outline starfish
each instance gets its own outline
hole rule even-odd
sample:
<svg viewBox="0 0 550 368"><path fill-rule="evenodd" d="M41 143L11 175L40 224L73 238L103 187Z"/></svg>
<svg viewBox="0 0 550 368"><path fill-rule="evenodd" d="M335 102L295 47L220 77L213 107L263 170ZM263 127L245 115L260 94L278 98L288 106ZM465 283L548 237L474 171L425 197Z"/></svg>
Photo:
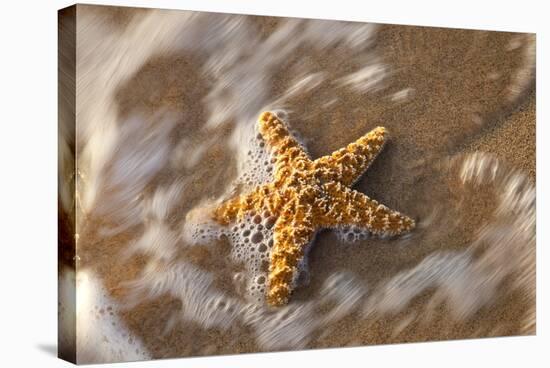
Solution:
<svg viewBox="0 0 550 368"><path fill-rule="evenodd" d="M294 285L296 281L299 268L304 260L305 250L312 241L316 231L322 228L334 228L353 225L367 230L376 235L394 236L411 230L415 227L415 220L390 209L351 187L366 170L382 149L387 139L387 130L382 127L376 128L349 145L326 156L313 160L309 157L304 148L290 133L285 123L273 112L265 112L260 115L258 122L259 132L275 157L274 180L269 183L255 187L251 192L226 200L213 210L212 216L218 223L226 225L252 212L268 212L277 219L274 225L274 242L270 260L266 298L269 305L276 306L287 304Z"/></svg>

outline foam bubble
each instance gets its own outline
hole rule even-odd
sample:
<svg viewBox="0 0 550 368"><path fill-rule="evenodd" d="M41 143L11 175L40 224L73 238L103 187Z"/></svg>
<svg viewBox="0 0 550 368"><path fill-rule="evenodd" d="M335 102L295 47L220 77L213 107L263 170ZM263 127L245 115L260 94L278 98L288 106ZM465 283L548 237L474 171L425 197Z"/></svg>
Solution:
<svg viewBox="0 0 550 368"><path fill-rule="evenodd" d="M274 174L274 163L275 159L271 152L267 149L266 145L258 129L256 124L253 130L246 128L250 132L246 138L246 144L242 145L241 156L240 164L238 168L239 172L233 186L244 186L248 188L264 184L273 180ZM284 111L278 111L278 115L282 116L286 116ZM247 154L243 155L244 151Z"/></svg>
<svg viewBox="0 0 550 368"><path fill-rule="evenodd" d="M211 221L200 223L193 223L187 220L184 237L193 244L209 244L212 240L224 237L229 240L231 247L230 257L233 262L244 266L244 273L237 276L237 283L245 283L243 297L252 302L263 303L267 281L268 264L273 242L273 229L264 225L268 222L269 217L264 214L257 214L253 213L246 216L235 223L227 226L221 226Z"/></svg>
<svg viewBox="0 0 550 368"><path fill-rule="evenodd" d="M371 234L368 229L362 228L355 226L344 226L336 229L335 230L336 235L339 241L344 242L348 242L353 243L365 240L369 238Z"/></svg>
<svg viewBox="0 0 550 368"><path fill-rule="evenodd" d="M273 243L270 239L273 239L273 230L266 228L263 224L266 220L259 214L253 214L247 216L241 220L239 226L244 225L240 231L232 232L229 236L232 246L231 256L234 261L243 263L246 271L246 293L249 299L254 302L263 303L265 296L265 289L267 284L268 270L265 264L269 259Z"/></svg>

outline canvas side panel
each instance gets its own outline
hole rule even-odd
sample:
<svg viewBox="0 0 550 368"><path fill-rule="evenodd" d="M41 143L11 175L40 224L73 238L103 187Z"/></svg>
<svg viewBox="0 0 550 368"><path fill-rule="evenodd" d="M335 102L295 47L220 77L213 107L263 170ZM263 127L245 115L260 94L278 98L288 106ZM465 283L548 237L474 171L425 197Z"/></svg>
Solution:
<svg viewBox="0 0 550 368"><path fill-rule="evenodd" d="M76 117L75 113L76 95L76 6L72 6L58 11L58 357L76 364L76 304L75 259L76 223L75 214L75 180L76 176L75 157L75 145Z"/></svg>

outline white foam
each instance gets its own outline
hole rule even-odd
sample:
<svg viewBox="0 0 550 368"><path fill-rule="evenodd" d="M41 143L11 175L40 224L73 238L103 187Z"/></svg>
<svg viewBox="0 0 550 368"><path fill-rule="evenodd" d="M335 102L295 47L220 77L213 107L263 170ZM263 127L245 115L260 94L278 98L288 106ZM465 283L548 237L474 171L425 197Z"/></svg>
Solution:
<svg viewBox="0 0 550 368"><path fill-rule="evenodd" d="M164 187L157 188L153 194L149 196L143 196L140 202L141 206L141 216L134 220L139 221L140 219L144 226L144 230L141 235L136 241L132 242L126 250L126 255L130 255L136 253L148 254L157 260L163 260L167 261L174 258L180 238L180 233L169 225L169 217L172 212L179 202L184 188L184 184L180 182Z"/></svg>
<svg viewBox="0 0 550 368"><path fill-rule="evenodd" d="M337 237L340 242L344 242L353 243L366 240L372 235L368 230L369 229L362 228L355 226L344 226L334 229L334 230Z"/></svg>
<svg viewBox="0 0 550 368"><path fill-rule="evenodd" d="M411 95L414 94L414 88L406 88L394 93L391 97L391 100L394 101L404 101L410 98Z"/></svg>
<svg viewBox="0 0 550 368"><path fill-rule="evenodd" d="M436 290L424 313L430 315L430 308L445 301L452 314L457 320L466 319L482 308L495 302L497 294L502 293L502 284L510 275L514 274L514 283L512 289L521 289L525 298L534 308L525 316L526 320L522 327L527 331L534 325L535 275L535 188L525 175L509 168L493 156L479 152L473 154L455 157L448 162L449 174L455 175L462 180L464 187L473 186L477 192L483 186L494 187L499 191L495 193L497 204L491 221L482 226L476 234L473 242L463 251L436 251L425 258L416 266L401 272L382 284L367 302L364 308L365 315L375 312L395 314L403 310L411 300L429 288ZM482 255L474 257L474 251L483 249Z"/></svg>
<svg viewBox="0 0 550 368"><path fill-rule="evenodd" d="M227 226L221 226L215 223L209 218L208 213L211 206L187 216L183 231L183 238L191 244L209 244L212 240L226 237L231 244L231 261L244 266L244 274L238 279L245 284L243 297L252 302L263 303L267 284L267 268L273 244L273 228L276 219L265 210L259 213L251 213ZM253 135L249 135L245 149L246 155L239 167L238 176L225 197L236 195L235 189L240 188L244 193L257 186L270 182L273 178L274 165L271 153L266 149L264 140L255 128Z"/></svg>
<svg viewBox="0 0 550 368"><path fill-rule="evenodd" d="M231 243L230 261L244 266L243 273L236 277L236 284L245 283L241 296L250 302L264 304L268 275L268 266L273 245L273 231L274 217L265 213L251 213L227 226L221 226L211 221L193 223L187 220L183 232L183 236L191 245L208 245L215 239L225 238ZM298 267L300 271L296 275L296 281L301 272L306 272L307 262L304 256L304 260Z"/></svg>
<svg viewBox="0 0 550 368"><path fill-rule="evenodd" d="M357 92L361 93L365 93L382 87L381 82L385 79L387 72L385 67L380 64L374 64L365 66L359 70L349 74L347 76L343 77L336 82L343 86L348 86Z"/></svg>
<svg viewBox="0 0 550 368"><path fill-rule="evenodd" d="M241 185L248 189L273 181L274 175L274 157L267 148L263 139L258 130L257 124L255 124L253 129L249 129L253 134L249 135L245 141L241 143L243 155L239 161L238 175L233 185L237 186ZM278 115L283 115L285 112L278 112Z"/></svg>
<svg viewBox="0 0 550 368"><path fill-rule="evenodd" d="M216 327L226 329L230 327L239 316L238 312L241 304L238 300L222 293L214 285L215 277L210 273L186 262L179 262L175 264L168 264L162 263L151 265L144 269L140 276L129 285L135 292L134 296L136 302L142 299L137 299L143 295L149 298L155 298L168 293L182 301L182 310L181 319L195 322L206 328Z"/></svg>
<svg viewBox="0 0 550 368"><path fill-rule="evenodd" d="M156 220L149 223L140 238L134 243L130 247L129 251L134 252L138 252L150 255L157 259L165 260L169 260L173 258L176 252L176 245L178 240L179 234L164 223Z"/></svg>
<svg viewBox="0 0 550 368"><path fill-rule="evenodd" d="M118 313L120 306L108 296L105 289L92 273L80 269L76 277L76 330L77 362L81 364L122 362L126 361L147 360L152 358L139 338L131 333L119 318Z"/></svg>

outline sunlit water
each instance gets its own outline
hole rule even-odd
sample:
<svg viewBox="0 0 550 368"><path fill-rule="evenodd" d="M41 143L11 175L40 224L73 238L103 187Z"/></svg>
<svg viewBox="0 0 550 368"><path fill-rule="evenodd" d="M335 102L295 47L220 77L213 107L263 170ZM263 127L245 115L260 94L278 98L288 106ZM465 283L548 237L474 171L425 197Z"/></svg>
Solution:
<svg viewBox="0 0 550 368"><path fill-rule="evenodd" d="M77 274L65 272L65 280L76 277L79 361L88 362L306 348L534 333L535 282L535 181L496 155L465 150L465 145L500 115L512 111L530 86L533 75L533 39L520 35L398 27L328 21L247 17L164 11L97 11L84 7L78 22L77 77ZM360 229L325 230L318 233L289 306L269 309L262 301L273 234L267 218L251 216L225 228L201 220L206 207L271 179L271 158L255 129L256 116L264 110L279 110L314 159L344 146L379 124L389 128L391 141L355 189L417 219L419 225L410 236L394 239L375 239ZM71 196L61 191L61 206L70 213ZM69 157L59 165L71 165ZM506 46L495 51L494 44Z"/></svg>

